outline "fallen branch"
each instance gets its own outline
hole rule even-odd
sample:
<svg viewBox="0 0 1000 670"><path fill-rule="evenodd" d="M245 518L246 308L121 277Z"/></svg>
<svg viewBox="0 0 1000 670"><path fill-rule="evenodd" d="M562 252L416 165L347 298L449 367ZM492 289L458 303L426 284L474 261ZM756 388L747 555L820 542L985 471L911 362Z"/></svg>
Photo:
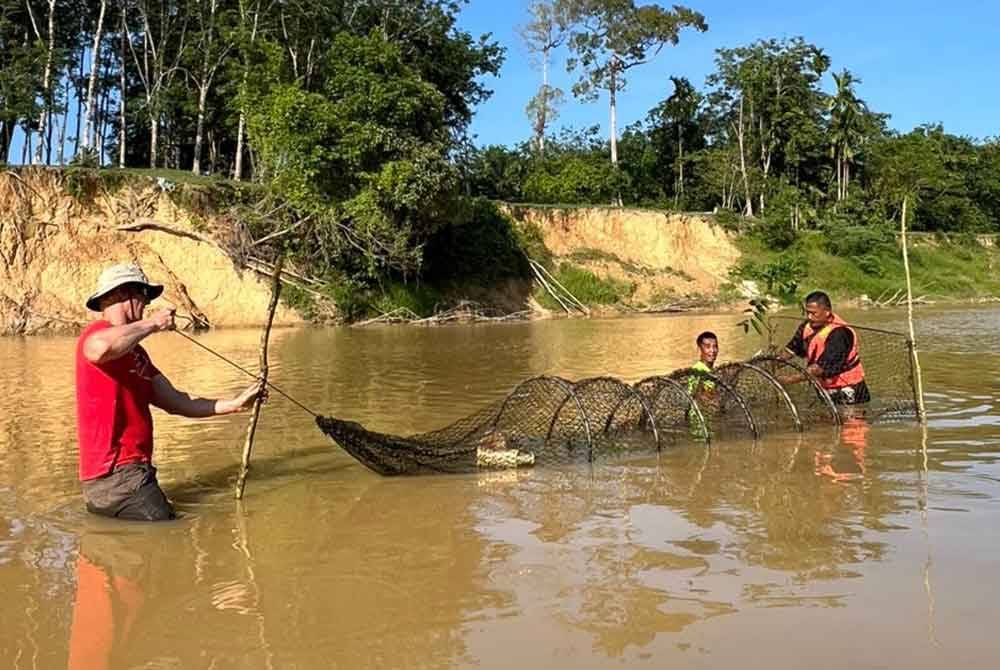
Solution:
<svg viewBox="0 0 1000 670"><path fill-rule="evenodd" d="M695 302L685 303L687 302L679 302L675 303L663 303L655 305L651 305L640 308L633 308L633 311L640 313L679 313L688 311L700 305Z"/></svg>
<svg viewBox="0 0 1000 670"><path fill-rule="evenodd" d="M418 320L420 317L406 307L399 307L388 312L383 313L376 317L352 324L359 327L381 323L382 324L412 322Z"/></svg>
<svg viewBox="0 0 1000 670"><path fill-rule="evenodd" d="M567 314L571 314L573 312L561 298L556 290L547 282L545 278L538 269L533 261L528 261L533 272L545 291L558 303Z"/></svg>
<svg viewBox="0 0 1000 670"><path fill-rule="evenodd" d="M502 322L528 319L531 314L531 310L524 310L512 313L498 313L498 310L484 307L477 302L462 300L452 308L411 322L414 325L422 325L426 326L441 325L449 323Z"/></svg>
<svg viewBox="0 0 1000 670"><path fill-rule="evenodd" d="M329 301L333 299L330 296L309 287L305 286L298 282L285 276L291 274L286 271L282 270L281 275L281 281L299 290L301 290L319 299ZM247 268L261 275L270 276L273 274L273 270L267 270L265 266L257 267L248 261Z"/></svg>
<svg viewBox="0 0 1000 670"><path fill-rule="evenodd" d="M250 243L251 247L259 245L292 232L308 221L311 217L307 216L291 226L286 228L269 234L261 238Z"/></svg>
<svg viewBox="0 0 1000 670"><path fill-rule="evenodd" d="M536 276L541 273L545 275L549 281L561 290L565 298L573 304L582 312L589 317L591 310L578 299L564 286L543 266L533 260L529 259L532 268L536 270Z"/></svg>
<svg viewBox="0 0 1000 670"><path fill-rule="evenodd" d="M167 226L151 219L138 219L131 223L117 225L114 230L124 232L139 232L147 230L153 230L158 232L162 232L210 244L215 245L215 241L211 239L190 231L180 229Z"/></svg>
<svg viewBox="0 0 1000 670"><path fill-rule="evenodd" d="M296 273L286 268L282 268L282 275L289 276L294 278L314 285L321 286L326 284L321 280ZM247 257L247 264L256 264L265 270L269 276L273 270L273 264L256 257Z"/></svg>

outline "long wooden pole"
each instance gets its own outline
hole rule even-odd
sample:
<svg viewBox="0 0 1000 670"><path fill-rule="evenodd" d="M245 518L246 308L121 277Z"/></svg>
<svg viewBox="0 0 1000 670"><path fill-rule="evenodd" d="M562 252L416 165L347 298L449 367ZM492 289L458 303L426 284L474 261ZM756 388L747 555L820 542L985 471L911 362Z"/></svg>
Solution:
<svg viewBox="0 0 1000 670"><path fill-rule="evenodd" d="M906 220L908 205L908 197L904 197L901 216L901 241L907 292L908 321L910 340L910 349L915 376L918 419L922 423L927 423L922 384L922 377L916 343L913 316L912 292L911 279L908 257L906 230Z"/></svg>
<svg viewBox="0 0 1000 670"><path fill-rule="evenodd" d="M265 328L262 334L260 348L260 377L262 384L262 390L268 383L268 347L269 335L271 330L281 288L280 276L285 257L280 257L275 264L272 277L271 296ZM256 428L259 420L262 403L262 399L259 394L253 405L242 456L242 463L236 486L235 496L240 501L243 497Z"/></svg>

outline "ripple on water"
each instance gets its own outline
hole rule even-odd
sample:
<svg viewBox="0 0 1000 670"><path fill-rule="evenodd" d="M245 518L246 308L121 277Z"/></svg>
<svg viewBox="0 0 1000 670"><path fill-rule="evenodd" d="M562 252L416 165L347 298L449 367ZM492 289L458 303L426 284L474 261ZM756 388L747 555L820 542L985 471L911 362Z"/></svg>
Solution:
<svg viewBox="0 0 1000 670"><path fill-rule="evenodd" d="M157 460L165 487L182 513L177 522L151 526L96 520L82 512L76 475L70 338L0 341L0 579L5 647L30 654L40 640L53 656L51 666L65 665L74 604L95 596L78 586L89 565L143 597L128 645L116 640L121 665L183 667L464 667L584 667L649 658L738 666L750 653L779 667L829 653L830 639L852 639L837 649L838 661L871 666L890 658L907 667L940 667L959 648L970 666L991 663L997 603L982 597L982 579L998 549L991 524L1000 498L1000 441L994 392L1000 368L1000 310L919 311L919 338L931 419L927 434L908 423L870 427L862 443L838 441L833 430L770 436L755 444L737 440L667 449L657 456L626 463L392 480L375 477L315 430L312 417L275 395L261 418L246 500L237 505L231 493L247 421L245 415L193 423L156 412ZM542 373L579 378L608 372L632 380L690 364L696 332L710 328L721 335L724 358L736 358L757 348L736 325L740 316L698 315L655 319L557 321L487 327L280 330L272 340L273 381L312 408L400 434L438 428L502 396L522 380ZM178 337L162 336L150 339L151 356L178 387L208 396L234 393L247 379ZM251 370L256 364L258 331L220 331L198 337ZM899 312L848 314L881 327L903 327ZM928 621L937 626L949 654L926 642ZM852 478L841 482L816 474L823 464Z"/></svg>

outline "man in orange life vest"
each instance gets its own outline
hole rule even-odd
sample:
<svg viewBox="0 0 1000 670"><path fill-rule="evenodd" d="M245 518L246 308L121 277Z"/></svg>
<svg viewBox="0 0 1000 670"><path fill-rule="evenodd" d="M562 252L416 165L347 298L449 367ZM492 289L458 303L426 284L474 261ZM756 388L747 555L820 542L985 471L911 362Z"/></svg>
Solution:
<svg viewBox="0 0 1000 670"><path fill-rule="evenodd" d="M859 339L854 329L832 312L832 306L829 296L825 292L815 291L805 298L806 320L800 326L779 357L786 359L796 356L806 359L807 373L816 378L822 387L827 390L835 403L845 405L865 403L871 399L859 353ZM786 375L780 379L784 384L806 381L803 375Z"/></svg>

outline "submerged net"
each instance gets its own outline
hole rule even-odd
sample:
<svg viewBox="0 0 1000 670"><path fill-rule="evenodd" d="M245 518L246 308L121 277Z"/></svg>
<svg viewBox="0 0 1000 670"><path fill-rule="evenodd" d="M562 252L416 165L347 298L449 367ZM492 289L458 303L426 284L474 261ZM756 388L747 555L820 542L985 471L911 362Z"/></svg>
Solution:
<svg viewBox="0 0 1000 670"><path fill-rule="evenodd" d="M693 402L697 403L705 420L709 436L722 437L730 437L749 436L755 438L759 435L757 424L751 411L744 398L725 380L715 374L710 374L695 368L686 368L672 372L668 377L686 385Z"/></svg>
<svg viewBox="0 0 1000 670"><path fill-rule="evenodd" d="M799 421L803 427L827 424L840 424L840 417L837 408L826 391L820 386L819 382L807 374L804 366L793 360L782 360L772 355L761 355L748 362L758 368L764 370L781 383L781 388L796 408ZM806 382L790 384L780 382L785 377L798 376L806 377Z"/></svg>
<svg viewBox="0 0 1000 670"><path fill-rule="evenodd" d="M783 386L770 371L751 362L732 362L718 367L714 372L716 376L725 381L744 402L751 416L755 418L758 431L762 433L778 430L801 430L802 426L797 407Z"/></svg>
<svg viewBox="0 0 1000 670"><path fill-rule="evenodd" d="M871 394L871 401L851 408L850 414L855 417L862 415L870 419L887 420L911 418L916 412L916 392L911 342L906 334L888 330L851 325L858 337L858 351L865 370L865 379ZM802 320L790 317L772 317L771 321L775 325L774 343L780 350L791 339Z"/></svg>
<svg viewBox="0 0 1000 670"><path fill-rule="evenodd" d="M702 442L731 439L755 439L763 433L842 423L838 408L816 379L789 384L789 379L802 376L805 370L801 363L763 354L749 361L720 365L710 374L690 367L630 384L609 376L573 381L544 375L523 382L504 398L439 430L405 437L371 431L357 423L330 417L317 417L318 427L360 462L382 475L468 472L483 469L499 469L572 463L591 463L632 454L646 455L681 442ZM873 401L850 409L851 420L914 416L916 404L909 341L902 333L855 327ZM775 341L781 346L791 338L800 321L775 317Z"/></svg>

